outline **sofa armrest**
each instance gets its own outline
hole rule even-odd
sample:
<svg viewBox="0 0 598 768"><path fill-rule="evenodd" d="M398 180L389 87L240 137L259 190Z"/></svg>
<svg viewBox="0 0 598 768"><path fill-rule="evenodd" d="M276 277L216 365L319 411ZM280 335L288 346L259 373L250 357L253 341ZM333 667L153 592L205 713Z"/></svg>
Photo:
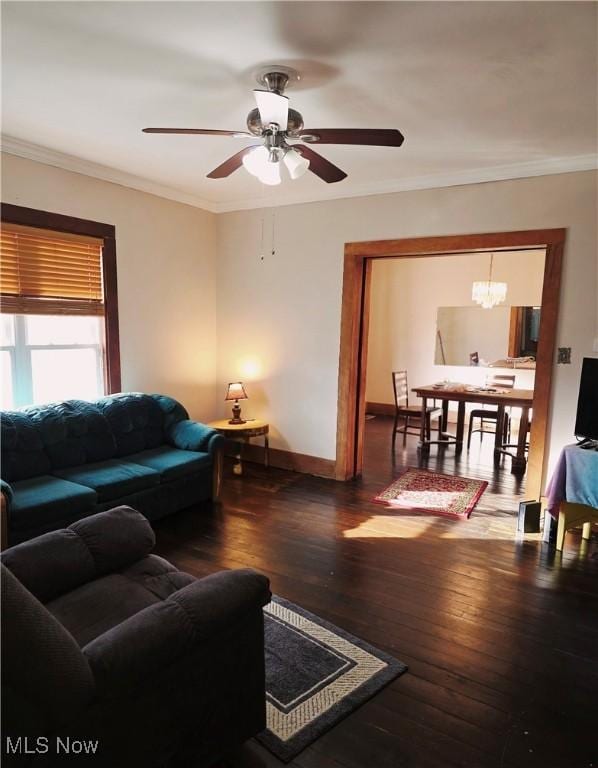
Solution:
<svg viewBox="0 0 598 768"><path fill-rule="evenodd" d="M270 601L269 580L250 568L216 573L195 582L170 595L167 599L146 608L96 638L82 649L92 669L99 694L110 698L127 696L144 686L151 685L155 676L186 656L199 649L201 645L237 627L249 613L259 611Z"/></svg>
<svg viewBox="0 0 598 768"><path fill-rule="evenodd" d="M0 479L0 490L5 499L8 508L12 502L14 494L12 489L9 483L2 479Z"/></svg>
<svg viewBox="0 0 598 768"><path fill-rule="evenodd" d="M65 529L50 532L12 547L3 552L1 558L3 563L21 582L24 586L43 603L101 576L116 571L148 555L155 545L155 536L149 523L143 515L129 507L122 506L81 519Z"/></svg>
<svg viewBox="0 0 598 768"><path fill-rule="evenodd" d="M222 447L225 439L215 430L201 423L186 419L173 424L167 431L167 436L170 442L177 448L184 450L198 451L210 453L213 457Z"/></svg>

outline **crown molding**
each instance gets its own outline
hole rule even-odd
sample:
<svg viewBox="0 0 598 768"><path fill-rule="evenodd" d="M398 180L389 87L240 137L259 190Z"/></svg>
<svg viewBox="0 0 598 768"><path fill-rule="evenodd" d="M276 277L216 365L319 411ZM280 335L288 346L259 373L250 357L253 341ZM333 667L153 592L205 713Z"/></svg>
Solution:
<svg viewBox="0 0 598 768"><path fill-rule="evenodd" d="M123 186L164 198L214 212L213 204L202 198L182 190L159 184L148 179L71 155L63 153L9 136L2 134L1 147L2 152L13 155Z"/></svg>
<svg viewBox="0 0 598 768"><path fill-rule="evenodd" d="M3 152L21 157L186 204L214 213L224 213L242 210L266 208L409 191L467 185L592 170L598 169L598 155L592 154L548 159L447 173L420 176L376 182L354 183L344 187L326 185L318 194L290 194L281 199L274 192L271 197L247 197L225 202L214 202L173 187L161 185L148 179L12 137L3 135L1 148Z"/></svg>
<svg viewBox="0 0 598 768"><path fill-rule="evenodd" d="M213 212L222 213L258 208L277 207L288 205L305 204L327 200L333 200L410 191L485 183L575 172L598 170L598 155L591 154L564 158L557 158L461 171L377 182L354 184L349 188L342 190L328 186L316 195L295 195L278 201L274 198L262 198L258 201L242 199L213 204Z"/></svg>

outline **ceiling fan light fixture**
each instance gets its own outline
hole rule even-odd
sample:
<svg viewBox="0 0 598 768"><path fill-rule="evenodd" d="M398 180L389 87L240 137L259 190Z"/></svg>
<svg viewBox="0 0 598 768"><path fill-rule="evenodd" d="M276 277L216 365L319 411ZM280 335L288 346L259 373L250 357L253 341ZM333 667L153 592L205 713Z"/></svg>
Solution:
<svg viewBox="0 0 598 768"><path fill-rule="evenodd" d="M273 155L272 151L268 149L264 146L260 146L247 153L243 158L242 162L246 170L252 175L256 177L263 183L269 185L277 185L281 183L280 164L276 155Z"/></svg>
<svg viewBox="0 0 598 768"><path fill-rule="evenodd" d="M259 178L261 172L263 168L269 161L269 155L268 150L263 146L255 148L244 156L242 161L245 168L250 174Z"/></svg>
<svg viewBox="0 0 598 768"><path fill-rule="evenodd" d="M293 149L288 149L285 154L283 159L290 176L292 180L296 180L305 174L309 168L309 160L303 157L300 153Z"/></svg>
<svg viewBox="0 0 598 768"><path fill-rule="evenodd" d="M258 178L264 184L273 186L281 184L280 162L272 162L268 161L264 167L260 171Z"/></svg>

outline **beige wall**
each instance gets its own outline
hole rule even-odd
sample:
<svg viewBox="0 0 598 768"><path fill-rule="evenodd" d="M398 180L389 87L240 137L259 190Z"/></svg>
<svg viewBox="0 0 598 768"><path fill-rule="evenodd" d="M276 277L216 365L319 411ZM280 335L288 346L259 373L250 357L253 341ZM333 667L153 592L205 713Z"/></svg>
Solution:
<svg viewBox="0 0 598 768"><path fill-rule="evenodd" d="M116 226L122 380L122 390L167 393L180 400L195 418L211 419L215 411L216 339L215 270L215 216L208 212L120 186L9 155L2 154L2 198L4 202L95 220Z"/></svg>
<svg viewBox="0 0 598 768"><path fill-rule="evenodd" d="M596 172L587 172L323 202L217 215L105 182L11 156L3 156L3 201L116 224L123 378L123 389L166 392L182 400L196 418L205 419L227 412L223 399L226 382L240 378L246 382L250 399L243 405L245 415L266 418L273 424L273 446L333 460L335 453L343 250L346 241L568 226L558 344L573 347L572 366L555 366L551 432L551 455L571 440L581 358L590 353L597 328ZM273 215L276 252L270 255Z"/></svg>
<svg viewBox="0 0 598 768"><path fill-rule="evenodd" d="M555 366L550 428L552 459L562 445L571 442L581 358L591 353L597 318L596 172L576 173L290 206L276 209L276 254L260 261L262 210L218 215L218 284L219 377L223 382L241 375L241 357L255 354L263 366L249 385L248 413L269 419L277 430L273 444L318 457L335 458L335 448L343 247L347 241L558 227L568 227L557 344L573 348L571 366ZM272 210L265 212L267 234L271 225Z"/></svg>
<svg viewBox="0 0 598 768"><path fill-rule="evenodd" d="M374 261L372 271L366 398L369 402L394 403L391 376L393 370L407 370L410 385L431 383L445 379L482 385L489 374L514 371L464 365L438 365L434 363L437 344L437 313L439 307L473 307L479 322L473 328L470 315L464 332L487 341L473 344L459 336L463 362L474 349L489 362L507 357L510 306L535 306L541 303L545 253L539 250L497 253L494 258L493 279L507 283L507 299L503 305L489 310L480 309L471 299L472 281L488 278L489 254L469 254L427 258L397 259L383 259ZM534 372L518 370L516 374L516 387L533 388ZM448 359L455 359L451 354L451 338L445 335L444 344Z"/></svg>

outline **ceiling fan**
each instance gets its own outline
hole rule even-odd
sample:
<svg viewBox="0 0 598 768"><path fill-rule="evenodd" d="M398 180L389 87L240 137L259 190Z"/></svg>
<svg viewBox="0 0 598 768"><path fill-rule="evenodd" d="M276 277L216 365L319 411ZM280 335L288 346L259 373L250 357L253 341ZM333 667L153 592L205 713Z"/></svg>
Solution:
<svg viewBox="0 0 598 768"><path fill-rule="evenodd" d="M291 178L296 179L303 175L308 169L327 183L337 182L347 177L346 173L305 144L344 144L400 147L404 140L402 134L396 129L304 129L303 115L288 106L289 98L283 94L290 78L299 79L298 74L285 67L266 72L258 78L258 83L266 88L253 90L257 105L247 116L247 131L233 131L210 129L176 128L144 128L142 132L161 134L191 134L225 136L236 138L260 138L262 143L246 146L209 173L208 178L226 178L243 165L249 173L257 177L263 184L276 185L281 183L281 165L285 166Z"/></svg>

